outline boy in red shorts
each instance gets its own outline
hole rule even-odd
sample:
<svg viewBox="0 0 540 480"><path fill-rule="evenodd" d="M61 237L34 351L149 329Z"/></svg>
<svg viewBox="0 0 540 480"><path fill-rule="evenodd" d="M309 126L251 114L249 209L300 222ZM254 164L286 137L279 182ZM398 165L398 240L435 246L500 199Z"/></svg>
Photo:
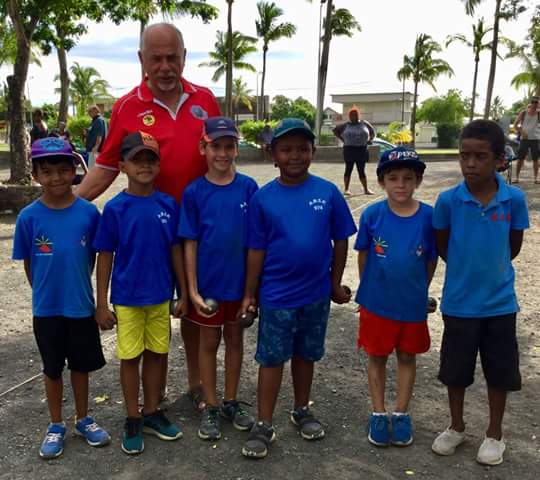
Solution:
<svg viewBox="0 0 540 480"><path fill-rule="evenodd" d="M414 151L399 147L384 153L377 168L378 182L387 193L387 198L368 207L361 216L358 236L355 245L358 255L359 272L361 279L356 299L361 306L358 346L363 347L368 356L368 379L373 408L369 423L368 441L377 446L387 446L391 443L398 446L409 446L413 440L412 423L408 410L415 379L416 368L415 355L429 350L430 338L426 320L427 314L428 287L435 271L437 258L432 220L433 208L413 198L414 191L421 185L425 165ZM396 408L389 419L385 406L386 365L388 357L395 349L397 358L397 391Z"/></svg>

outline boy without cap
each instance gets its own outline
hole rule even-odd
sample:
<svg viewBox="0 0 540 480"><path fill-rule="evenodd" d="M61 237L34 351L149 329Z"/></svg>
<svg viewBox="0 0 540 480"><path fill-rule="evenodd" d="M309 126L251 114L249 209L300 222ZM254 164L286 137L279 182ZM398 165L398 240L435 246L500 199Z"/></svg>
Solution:
<svg viewBox="0 0 540 480"><path fill-rule="evenodd" d="M99 219L99 212L94 205L74 195L71 188L75 177L77 160L69 143L59 138L44 138L33 143L31 152L33 176L42 187L42 196L22 210L17 220L13 248L13 259L24 260L24 269L32 290L33 330L42 359L46 395L51 421L39 453L43 459L57 458L63 452L66 427L62 419L63 384L62 373L66 359L71 373L71 381L76 408L75 433L84 437L90 446L101 446L110 443L110 437L88 414L88 373L102 368L105 364L98 327L94 318L95 308L91 280L95 259L95 252L92 245Z"/></svg>
<svg viewBox="0 0 540 480"><path fill-rule="evenodd" d="M489 424L476 458L480 464L497 465L503 462L505 443L502 432L502 424L508 392L520 390L519 354L516 333L516 314L519 309L514 288L515 276L512 261L520 252L524 229L529 227L527 203L524 192L512 186L508 186L496 171L504 159L505 140L503 131L494 121L476 120L463 127L460 137L460 165L464 180L457 186L440 194L434 209L433 225L436 230L437 251L447 265L441 306L444 324L439 375L439 380L447 386L451 421L450 426L436 438L432 445L433 452L442 455L452 455L465 438L465 426L463 411L465 391L474 381L476 358L479 351L487 386L489 409Z"/></svg>
<svg viewBox="0 0 540 480"><path fill-rule="evenodd" d="M161 359L168 352L170 335L170 302L173 291L173 269L182 292L187 292L182 264L182 251L176 236L178 209L175 199L154 189L153 182L159 172L159 145L150 134L138 131L125 137L122 143L120 169L128 178L128 188L106 203L93 246L99 251L97 269L97 307L96 318L101 328L108 329L117 324L117 354L121 361L121 380L127 413L121 448L126 454L138 454L144 450L143 431L154 435L163 440L178 440L182 435L181 429L169 421L158 407L160 385ZM141 360L144 407L139 411L138 401L140 380L139 367ZM185 314L185 303L182 297L177 304L175 314ZM107 296L109 281L111 281L111 302L114 307L115 315L109 309Z"/></svg>
<svg viewBox="0 0 540 480"><path fill-rule="evenodd" d="M309 400L315 362L321 359L324 353L324 343L331 298L335 303L347 303L351 295L340 285L347 257L348 238L356 229L347 204L335 185L308 172L314 153L314 134L304 120L289 118L281 121L274 130L271 146L272 157L280 172L279 177L260 189L252 198L249 208L247 277L241 312L254 311L260 305L260 315L256 359L259 364L258 395L258 418L241 452L248 458L264 458L267 454L270 443L276 438L272 424L273 414L280 389L284 364L290 360L294 394L294 405L290 417L305 440L316 440L325 437L324 427L309 409Z"/></svg>

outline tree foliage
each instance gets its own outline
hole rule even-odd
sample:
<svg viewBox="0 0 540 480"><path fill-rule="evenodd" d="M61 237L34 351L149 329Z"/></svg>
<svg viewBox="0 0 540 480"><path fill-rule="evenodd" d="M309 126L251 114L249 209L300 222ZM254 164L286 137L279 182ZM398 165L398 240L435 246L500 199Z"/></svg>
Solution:
<svg viewBox="0 0 540 480"><path fill-rule="evenodd" d="M313 129L315 123L316 109L310 102L302 97L299 97L294 100L291 99L282 95L278 95L273 99L272 108L271 107L272 113L271 117L273 121L291 117L304 119Z"/></svg>
<svg viewBox="0 0 540 480"><path fill-rule="evenodd" d="M419 108L417 114L417 120L428 122L433 124L444 123L456 123L461 124L467 112L467 105L459 90L452 89L448 91L446 95L442 96L437 96L426 99Z"/></svg>

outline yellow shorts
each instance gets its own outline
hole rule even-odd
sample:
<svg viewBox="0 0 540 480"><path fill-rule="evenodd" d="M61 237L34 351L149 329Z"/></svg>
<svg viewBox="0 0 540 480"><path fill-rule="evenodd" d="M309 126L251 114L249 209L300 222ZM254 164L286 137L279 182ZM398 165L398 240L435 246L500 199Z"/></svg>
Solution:
<svg viewBox="0 0 540 480"><path fill-rule="evenodd" d="M115 305L114 308L117 318L117 354L119 359L129 360L135 358L143 353L144 349L160 354L167 354L169 349L170 329L170 302L167 301L160 304L143 306L129 306Z"/></svg>

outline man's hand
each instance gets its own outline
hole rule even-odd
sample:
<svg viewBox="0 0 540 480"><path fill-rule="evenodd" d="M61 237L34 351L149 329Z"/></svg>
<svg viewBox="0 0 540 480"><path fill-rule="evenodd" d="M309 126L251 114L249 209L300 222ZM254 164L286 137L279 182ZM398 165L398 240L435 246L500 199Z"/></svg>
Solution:
<svg viewBox="0 0 540 480"><path fill-rule="evenodd" d="M117 322L116 316L113 312L109 310L108 306L97 306L96 311L95 318L101 330L109 330L113 328Z"/></svg>
<svg viewBox="0 0 540 480"><path fill-rule="evenodd" d="M352 293L349 287L341 285L336 285L338 286L333 286L332 290L331 299L334 303L340 304L344 304L350 302Z"/></svg>

